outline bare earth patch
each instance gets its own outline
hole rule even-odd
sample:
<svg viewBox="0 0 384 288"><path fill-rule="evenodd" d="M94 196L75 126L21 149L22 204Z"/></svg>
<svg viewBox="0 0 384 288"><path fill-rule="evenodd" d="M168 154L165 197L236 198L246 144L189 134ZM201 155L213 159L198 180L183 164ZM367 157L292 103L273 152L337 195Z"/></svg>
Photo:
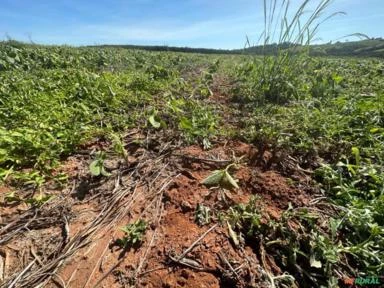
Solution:
<svg viewBox="0 0 384 288"><path fill-rule="evenodd" d="M246 242L237 247L231 239L227 225L220 220L219 213L226 213L231 206L242 203L246 205L252 196L257 196L263 219L278 219L289 204L298 207L307 205L313 196L300 189L274 170L265 171L249 162L253 146L237 141L218 143L206 152L196 145L174 149L170 143L166 143L173 151L157 147L153 150L132 148L130 155L132 161L129 166L121 166L111 170L112 176L108 178L95 178L88 175L89 157L71 156L60 169L70 176L68 187L53 194L57 197L40 207L29 207L24 204L2 207L2 222L7 224L0 232L2 239L0 254L3 264L3 288L14 283L14 287L31 287L42 283L49 287L129 287L133 284L137 287L269 287L260 267L260 254L256 245ZM239 189L230 191L219 187L208 188L200 183L214 170L221 169L236 159L240 159L240 164L233 175L238 181ZM119 228L138 219L145 219L149 224L141 244L124 249L114 244L125 235ZM213 212L209 223L199 226L195 218L198 204L207 207ZM264 259L275 273L281 272L270 256Z"/></svg>

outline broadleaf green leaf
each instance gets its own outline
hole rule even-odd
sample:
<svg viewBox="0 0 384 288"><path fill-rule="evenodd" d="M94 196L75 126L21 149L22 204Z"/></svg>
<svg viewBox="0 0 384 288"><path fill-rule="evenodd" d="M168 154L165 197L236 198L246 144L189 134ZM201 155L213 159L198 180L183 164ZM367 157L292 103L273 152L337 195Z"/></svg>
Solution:
<svg viewBox="0 0 384 288"><path fill-rule="evenodd" d="M107 172L104 167L103 165L101 168L101 175L107 177L111 176L111 173Z"/></svg>
<svg viewBox="0 0 384 288"><path fill-rule="evenodd" d="M148 119L149 123L155 128L160 128L161 124L160 122L155 119L155 115L153 113Z"/></svg>
<svg viewBox="0 0 384 288"><path fill-rule="evenodd" d="M90 171L93 176L99 176L101 174L102 170L102 166L100 165L100 161L98 160L94 160L89 166Z"/></svg>
<svg viewBox="0 0 384 288"><path fill-rule="evenodd" d="M192 130L193 128L193 126L191 120L187 118L183 117L180 120L180 128L188 130Z"/></svg>
<svg viewBox="0 0 384 288"><path fill-rule="evenodd" d="M209 186L215 185L219 185L221 182L226 172L225 170L215 170L206 178L201 182L203 184Z"/></svg>
<svg viewBox="0 0 384 288"><path fill-rule="evenodd" d="M225 171L225 175L224 175L226 182L230 184L233 188L239 189L239 187L235 179L233 179L233 177L227 172L229 171Z"/></svg>

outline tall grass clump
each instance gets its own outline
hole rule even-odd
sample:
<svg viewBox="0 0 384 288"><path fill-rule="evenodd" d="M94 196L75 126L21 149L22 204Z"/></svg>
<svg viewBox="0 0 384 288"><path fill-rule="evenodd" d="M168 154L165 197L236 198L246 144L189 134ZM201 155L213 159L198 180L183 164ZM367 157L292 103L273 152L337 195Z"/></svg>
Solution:
<svg viewBox="0 0 384 288"><path fill-rule="evenodd" d="M261 47L258 47L257 52L261 53L263 57L257 57L252 59L252 63L242 67L237 72L241 79L246 80L241 85L239 93L242 100L247 100L261 104L269 103L280 104L284 104L288 102L302 97L306 93L301 93L305 84L305 76L303 73L306 69L309 63L309 46L314 41L321 25L331 18L344 12L335 12L331 14L324 14L333 0L322 0L318 1L306 0L302 2L299 6L292 6L291 1L287 0L263 0L264 29L258 41L262 41Z"/></svg>

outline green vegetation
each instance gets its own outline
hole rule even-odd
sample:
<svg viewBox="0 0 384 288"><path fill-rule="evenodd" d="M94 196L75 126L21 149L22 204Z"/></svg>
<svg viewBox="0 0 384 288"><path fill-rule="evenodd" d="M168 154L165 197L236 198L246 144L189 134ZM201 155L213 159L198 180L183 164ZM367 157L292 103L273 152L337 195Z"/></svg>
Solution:
<svg viewBox="0 0 384 288"><path fill-rule="evenodd" d="M180 75L188 72L190 58L179 55L163 54L123 50L82 48L76 49L65 47L15 46L3 42L0 46L0 137L0 179L5 180L12 176L11 181L24 183L42 178L44 181L53 177L59 181L63 176L53 173L61 158L71 154L80 146L95 138L103 137L116 142L116 133L132 127L145 127L147 123L146 118L156 128L160 128L159 123L166 127L180 131L186 141L193 141L197 139L209 147L209 138L216 133L215 126L218 120L211 107L201 107L196 99L189 98L193 94L199 98L201 93L194 90L194 83L187 83ZM191 60L198 63L203 57L194 56ZM101 165L92 165L96 174L96 168ZM163 120L157 123L154 117ZM125 153L120 145L120 153Z"/></svg>
<svg viewBox="0 0 384 288"><path fill-rule="evenodd" d="M125 234L126 235L122 238L117 240L117 244L123 247L123 248L127 248L136 244L140 244L144 235L147 228L147 222L141 219L140 219L132 223L127 225L121 228L121 229Z"/></svg>
<svg viewBox="0 0 384 288"><path fill-rule="evenodd" d="M274 26L275 6L281 3L282 21L276 25L282 28L273 57L264 52L263 57L248 60L240 64L231 76L238 82L233 90L233 98L248 115L242 119L240 136L258 147L258 160L262 159L265 151L271 151L272 157L264 165L267 170L275 163L279 163L281 170L288 174L294 170L284 165L285 159L294 159L297 168L306 171L302 167L314 170L313 179L317 181L319 189L337 211L332 216L306 209L288 209L283 217L278 221L259 222L260 216L254 209L254 200L246 206L230 210L231 227L236 227L249 239L256 239L277 262L304 287L334 287L337 283L336 270L341 269L352 275L381 275L384 271L384 220L383 216L384 176L384 129L384 107L383 62L378 60L346 60L309 57L311 41L323 20L319 17L330 1L323 1L303 23L300 19L309 1L304 1L292 19L286 19L289 2L273 1L268 5L264 2L265 20L264 48L268 47ZM300 229L291 229L290 220L300 224Z"/></svg>
<svg viewBox="0 0 384 288"><path fill-rule="evenodd" d="M203 225L209 224L211 221L211 217L210 212L211 214L211 209L208 207L201 204L198 204L195 211L195 221L197 224L202 226Z"/></svg>
<svg viewBox="0 0 384 288"><path fill-rule="evenodd" d="M39 207L50 200L50 199L54 197L51 195L46 195L40 194L35 197L34 197L23 199L14 194L16 193L14 192L10 192L12 193L8 193L4 198L4 200L8 203L23 203L28 204L34 207Z"/></svg>
<svg viewBox="0 0 384 288"><path fill-rule="evenodd" d="M99 175L106 176L110 176L110 172L109 174L105 169L104 165L104 161L106 157L105 153L101 152L97 152L96 155L95 160L93 160L89 166L90 171L93 176L101 176Z"/></svg>
<svg viewBox="0 0 384 288"><path fill-rule="evenodd" d="M173 52L194 53L224 55L262 55L266 54L271 55L275 55L279 49L287 49L291 46L289 42L281 43L272 43L265 45L250 45L245 38L246 46L244 49L235 49L231 50L221 49L194 48L186 47L156 46L130 45L102 45L83 47L84 50L90 48L106 50L110 49L125 50L151 51L158 52ZM368 38L364 35L349 35L355 40L351 41L347 41L344 39L340 39L334 43L330 42L325 44L310 44L309 54L312 56L327 56L350 57L371 57L384 58L384 38L376 38L357 40L359 38ZM6 43L15 47L23 47L27 46L34 47L45 47L37 45L19 42L14 40L1 43ZM4 61L0 61L0 70L9 65L8 61L12 62L14 61L9 59ZM296 46L300 48L301 44ZM103 58L98 61L103 61Z"/></svg>
<svg viewBox="0 0 384 288"><path fill-rule="evenodd" d="M222 187L226 187L230 189L234 189L234 188L238 189L239 187L236 180L232 177L228 171L232 167L236 165L235 163L228 165L225 169L213 171L207 178L202 181L202 184L209 186L217 185Z"/></svg>
<svg viewBox="0 0 384 288"><path fill-rule="evenodd" d="M84 48L32 46L12 43L0 43L0 177L2 184L20 189L39 189L39 196L9 194L6 202L26 202L39 207L51 198L44 193L45 185L55 183L66 186L66 175L57 171L62 161L95 141L106 142L114 151L97 148L98 153L91 154L88 163L91 175L109 175L104 166L106 160L112 155L119 155L128 167L129 161L123 133L136 127L146 135L166 135L168 140L181 145L197 144L206 149L232 139L241 140L256 147L257 155L247 165L254 165L266 170L273 169L290 178L294 171L304 172L310 177L313 192L327 200L323 207L289 207L280 219L266 219L262 197L251 199L249 203L232 205L222 216L233 242L238 247L245 241L256 250L262 247L284 273L274 285L288 285L293 279L303 287L334 287L340 275L359 276L382 275L384 270L384 64L380 59L311 57L307 52L292 55L281 48L276 56L249 57L242 55L206 55L143 51L118 48ZM239 190L246 184L234 179L228 171L232 164L215 172L202 182L207 185L222 186L228 185ZM148 223L140 220L125 227L121 245L125 247L141 242ZM215 210L202 204L196 207L195 220L200 226L215 221ZM219 94L225 96L225 101L219 102L215 97ZM270 153L270 157L264 158L266 152Z"/></svg>

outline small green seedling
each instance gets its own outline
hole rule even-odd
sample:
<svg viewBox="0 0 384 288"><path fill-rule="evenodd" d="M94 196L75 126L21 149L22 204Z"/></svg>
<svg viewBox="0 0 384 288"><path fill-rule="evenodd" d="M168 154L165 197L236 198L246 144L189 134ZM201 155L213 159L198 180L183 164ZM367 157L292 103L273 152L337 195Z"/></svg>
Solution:
<svg viewBox="0 0 384 288"><path fill-rule="evenodd" d="M231 207L229 209L226 216L226 219L231 227L231 228L238 229L244 233L244 234L249 236L254 235L255 232L260 230L261 226L261 219L260 208L257 204L258 197L253 196L246 205L241 203Z"/></svg>
<svg viewBox="0 0 384 288"><path fill-rule="evenodd" d="M33 198L29 198L24 200L24 202L31 205L31 206L38 207L42 206L43 204L47 202L54 197L53 195L49 195L39 194L39 195Z"/></svg>
<svg viewBox="0 0 384 288"><path fill-rule="evenodd" d="M144 220L140 219L119 229L125 232L125 236L121 239L117 239L116 244L124 248L135 245L136 244L141 243L143 237L147 228L147 222Z"/></svg>
<svg viewBox="0 0 384 288"><path fill-rule="evenodd" d="M159 129L161 125L162 124L155 119L155 114L153 114L148 117L148 121L151 125L153 127L157 129L158 127Z"/></svg>
<svg viewBox="0 0 384 288"><path fill-rule="evenodd" d="M7 202L20 202L28 204L35 207L39 207L43 205L43 204L47 202L55 196L51 195L48 195L40 194L33 198L29 198L25 199L21 198L14 193L16 192L11 192L6 195L4 199Z"/></svg>
<svg viewBox="0 0 384 288"><path fill-rule="evenodd" d="M122 136L118 134L114 133L113 133L109 136L111 137L114 151L124 159L127 165L129 164L128 153L128 152L125 148L124 142Z"/></svg>
<svg viewBox="0 0 384 288"><path fill-rule="evenodd" d="M106 171L104 166L104 162L106 158L106 156L104 152L98 152L97 151L95 160L91 162L91 163L89 166L90 171L93 176L101 176L99 175L105 176L107 177L111 175L111 174Z"/></svg>
<svg viewBox="0 0 384 288"><path fill-rule="evenodd" d="M219 185L220 186L226 188L232 188L238 189L239 187L236 180L229 174L228 170L237 164L233 163L229 165L225 168L225 169L213 171L208 177L204 179L201 183L207 186Z"/></svg>
<svg viewBox="0 0 384 288"><path fill-rule="evenodd" d="M160 118L157 114L157 111L153 111L151 115L148 117L148 121L151 126L156 129L158 129L162 127L166 127L167 126L165 122L162 120Z"/></svg>
<svg viewBox="0 0 384 288"><path fill-rule="evenodd" d="M4 198L5 202L22 202L22 199L16 195L15 196L15 192L9 192L11 193L7 193Z"/></svg>
<svg viewBox="0 0 384 288"><path fill-rule="evenodd" d="M202 226L210 223L211 219L211 214L210 216L211 209L208 207L198 203L195 212L195 221L198 225Z"/></svg>

